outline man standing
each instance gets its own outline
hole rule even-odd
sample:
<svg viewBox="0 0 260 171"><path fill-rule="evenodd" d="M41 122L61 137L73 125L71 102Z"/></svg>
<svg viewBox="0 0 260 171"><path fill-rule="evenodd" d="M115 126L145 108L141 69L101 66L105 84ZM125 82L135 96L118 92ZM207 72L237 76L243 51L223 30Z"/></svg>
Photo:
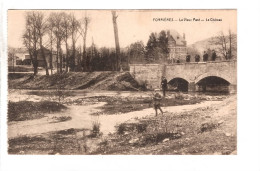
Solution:
<svg viewBox="0 0 260 171"><path fill-rule="evenodd" d="M167 79L164 77L162 77L161 86L163 91L163 95L165 98L165 93L167 89Z"/></svg>
<svg viewBox="0 0 260 171"><path fill-rule="evenodd" d="M195 62L199 62L200 61L200 57L197 53L197 55L195 55Z"/></svg>
<svg viewBox="0 0 260 171"><path fill-rule="evenodd" d="M190 60L191 56L187 53L186 60L186 62L190 62Z"/></svg>
<svg viewBox="0 0 260 171"><path fill-rule="evenodd" d="M215 61L216 59L216 53L213 49L212 57L212 61Z"/></svg>
<svg viewBox="0 0 260 171"><path fill-rule="evenodd" d="M204 62L208 61L208 53L207 55L206 51L204 51L203 60Z"/></svg>

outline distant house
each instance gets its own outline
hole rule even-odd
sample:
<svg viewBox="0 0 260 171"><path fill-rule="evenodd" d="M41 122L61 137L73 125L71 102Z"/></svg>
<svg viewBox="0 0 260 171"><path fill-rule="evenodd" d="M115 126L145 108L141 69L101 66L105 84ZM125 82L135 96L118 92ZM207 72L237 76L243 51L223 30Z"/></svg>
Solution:
<svg viewBox="0 0 260 171"><path fill-rule="evenodd" d="M29 56L28 50L25 48L16 48L15 51L15 58L11 57L8 60L8 66L24 65L23 62L26 58L27 60L27 56Z"/></svg>
<svg viewBox="0 0 260 171"><path fill-rule="evenodd" d="M51 64L51 51L46 48L44 48L44 52L47 63L47 67L50 68ZM44 59L42 55L41 50L38 50L37 60L38 62L38 67L45 67L45 64ZM57 66L57 54L54 50L52 53L52 64L53 68L56 68Z"/></svg>
<svg viewBox="0 0 260 171"><path fill-rule="evenodd" d="M177 31L173 30L169 30L167 31L168 43L169 53L168 60L174 61L176 62L179 58L180 62L182 62L186 60L187 50L187 43L185 39L185 35L184 33L182 37Z"/></svg>

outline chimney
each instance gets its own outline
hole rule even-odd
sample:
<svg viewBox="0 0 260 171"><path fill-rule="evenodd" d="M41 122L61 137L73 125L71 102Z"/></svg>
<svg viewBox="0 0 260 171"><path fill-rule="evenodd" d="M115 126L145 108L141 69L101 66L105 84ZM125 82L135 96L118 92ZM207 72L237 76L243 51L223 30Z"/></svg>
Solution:
<svg viewBox="0 0 260 171"><path fill-rule="evenodd" d="M185 41L185 33L183 33L183 38Z"/></svg>

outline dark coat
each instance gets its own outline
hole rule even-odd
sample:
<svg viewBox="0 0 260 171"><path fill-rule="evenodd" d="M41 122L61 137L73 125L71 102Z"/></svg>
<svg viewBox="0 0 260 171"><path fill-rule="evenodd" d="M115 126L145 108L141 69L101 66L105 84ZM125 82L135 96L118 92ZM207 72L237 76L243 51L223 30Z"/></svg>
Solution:
<svg viewBox="0 0 260 171"><path fill-rule="evenodd" d="M216 53L214 51L212 54L212 61L215 61L216 59Z"/></svg>
<svg viewBox="0 0 260 171"><path fill-rule="evenodd" d="M208 61L208 54L206 52L203 56L203 61Z"/></svg>
<svg viewBox="0 0 260 171"><path fill-rule="evenodd" d="M201 56L197 55L195 57L195 62L199 62L200 61L200 57Z"/></svg>
<svg viewBox="0 0 260 171"><path fill-rule="evenodd" d="M187 55L186 58L186 62L190 62L190 60L191 56L189 55Z"/></svg>
<svg viewBox="0 0 260 171"><path fill-rule="evenodd" d="M161 85L163 89L167 89L167 80L168 79L164 78L161 83Z"/></svg>

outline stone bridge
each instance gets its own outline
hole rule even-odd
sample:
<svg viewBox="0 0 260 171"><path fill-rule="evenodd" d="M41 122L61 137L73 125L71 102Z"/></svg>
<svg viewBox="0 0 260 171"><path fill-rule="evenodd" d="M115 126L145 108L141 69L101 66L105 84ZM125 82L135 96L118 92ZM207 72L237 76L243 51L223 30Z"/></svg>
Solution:
<svg viewBox="0 0 260 171"><path fill-rule="evenodd" d="M152 89L156 88L160 88L161 77L164 76L168 79L168 84L176 82L176 81L185 86L187 86L187 91L198 91L204 83L211 84L222 84L227 86L229 90L234 91L236 90L237 80L237 60L232 60L230 61L218 61L200 62L182 63L168 64L164 65L160 64L130 64L130 73L138 82L142 84L147 83L148 88Z"/></svg>

